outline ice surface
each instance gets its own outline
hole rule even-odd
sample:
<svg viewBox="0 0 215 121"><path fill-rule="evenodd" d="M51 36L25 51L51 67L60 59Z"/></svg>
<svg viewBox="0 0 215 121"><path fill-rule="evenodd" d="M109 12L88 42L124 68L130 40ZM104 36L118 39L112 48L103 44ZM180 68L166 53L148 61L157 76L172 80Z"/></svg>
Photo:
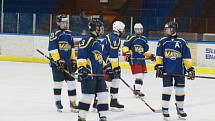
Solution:
<svg viewBox="0 0 215 121"><path fill-rule="evenodd" d="M54 105L54 101L52 89L52 77L50 67L46 64L22 63L8 62L0 62L0 108L1 106L0 115L0 121L77 121L77 114L69 112L69 103L66 91L67 87L65 83L62 98L63 103L64 107L64 112L62 113L57 112ZM196 79L192 81L187 81L186 93L185 110L188 114L187 121L215 121L214 111L215 105L215 80L203 79ZM121 82L120 87L119 102L125 105L125 112L110 112L109 117L109 121L162 121L163 119L161 114L153 113L144 103L137 99L133 97L132 92ZM157 109L161 109L161 94L162 86L161 79L155 79L154 72L150 72L145 75L144 84L144 88L143 92L147 95L145 100L154 108ZM172 96L170 106L171 121L174 121L178 120L175 109L174 104L174 96ZM124 79L131 85L133 84L133 78L129 70L123 70L122 74ZM94 113L89 113L86 121L98 121L98 114ZM77 83L78 87L78 96L80 96L80 85L81 84Z"/></svg>

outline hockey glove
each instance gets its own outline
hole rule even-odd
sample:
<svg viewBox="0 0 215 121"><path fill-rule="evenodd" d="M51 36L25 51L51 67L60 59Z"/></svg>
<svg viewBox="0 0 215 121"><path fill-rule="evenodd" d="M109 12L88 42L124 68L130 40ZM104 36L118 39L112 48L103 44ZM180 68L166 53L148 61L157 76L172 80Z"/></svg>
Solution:
<svg viewBox="0 0 215 121"><path fill-rule="evenodd" d="M121 70L120 66L117 67L113 69L114 74L114 78L120 78L121 74Z"/></svg>
<svg viewBox="0 0 215 121"><path fill-rule="evenodd" d="M78 75L79 73L78 77L78 81L80 81L80 82L85 80L89 78L91 76L87 75L91 73L91 70L89 68L82 66L78 69Z"/></svg>
<svg viewBox="0 0 215 121"><path fill-rule="evenodd" d="M131 53L129 52L125 52L127 53L123 53L124 59L125 61L129 62L131 57Z"/></svg>
<svg viewBox="0 0 215 121"><path fill-rule="evenodd" d="M58 60L54 62L58 65L57 66L58 69L63 71L65 68L65 61L63 60Z"/></svg>
<svg viewBox="0 0 215 121"><path fill-rule="evenodd" d="M72 59L69 63L68 65L67 63L67 70L71 73L73 73L77 71L77 64L76 60L74 60Z"/></svg>
<svg viewBox="0 0 215 121"><path fill-rule="evenodd" d="M194 67L190 67L192 68L187 69L187 74L188 72L187 79L192 80L196 79L195 78L195 71Z"/></svg>
<svg viewBox="0 0 215 121"><path fill-rule="evenodd" d="M156 58L154 54L149 51L148 51L144 53L145 58L152 60L150 61L155 61Z"/></svg>
<svg viewBox="0 0 215 121"><path fill-rule="evenodd" d="M104 71L106 75L107 73L108 77L106 77L107 82L109 79L107 78L110 78L110 80L114 79L114 73L111 66L111 63L106 63L108 64L104 67Z"/></svg>
<svg viewBox="0 0 215 121"><path fill-rule="evenodd" d="M149 58L151 61L155 61L156 59L155 55L153 54L152 53L149 57Z"/></svg>
<svg viewBox="0 0 215 121"><path fill-rule="evenodd" d="M156 64L154 68L156 71L156 78L163 78L163 72L164 68L163 70L163 65L159 64Z"/></svg>

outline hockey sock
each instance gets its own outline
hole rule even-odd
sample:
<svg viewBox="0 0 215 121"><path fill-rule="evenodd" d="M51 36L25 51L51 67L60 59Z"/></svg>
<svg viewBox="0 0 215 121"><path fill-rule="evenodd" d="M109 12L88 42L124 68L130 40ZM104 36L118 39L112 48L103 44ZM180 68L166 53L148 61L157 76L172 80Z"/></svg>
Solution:
<svg viewBox="0 0 215 121"><path fill-rule="evenodd" d="M172 87L163 87L162 98L162 108L164 109L168 109L169 107L169 102L171 97L172 89L174 87L170 86Z"/></svg>
<svg viewBox="0 0 215 121"><path fill-rule="evenodd" d="M79 102L79 106L78 104L79 110L79 116L82 118L86 118L87 113L89 110L91 103L92 99L94 98L94 94L82 94L82 97L80 101Z"/></svg>
<svg viewBox="0 0 215 121"><path fill-rule="evenodd" d="M135 75L134 73L135 81L135 85L134 83L135 87L135 90L140 91L142 87L143 83L144 74L142 73L136 73Z"/></svg>
<svg viewBox="0 0 215 121"><path fill-rule="evenodd" d="M135 90L140 91L142 87L143 83L144 82L140 79L136 79L135 82Z"/></svg>
<svg viewBox="0 0 215 121"><path fill-rule="evenodd" d="M71 81L67 81L68 89L68 95L71 102L76 101L76 84L75 80Z"/></svg>
<svg viewBox="0 0 215 121"><path fill-rule="evenodd" d="M184 105L185 94L184 87L176 87L175 90L176 92L175 97L177 105L177 106L179 109L183 109Z"/></svg>
<svg viewBox="0 0 215 121"><path fill-rule="evenodd" d="M120 80L121 79L113 79L112 82L112 84L110 88L110 92L111 98L116 99L117 99L118 95L119 86Z"/></svg>
<svg viewBox="0 0 215 121"><path fill-rule="evenodd" d="M61 101L61 92L63 84L63 82L54 82L54 89L53 87L55 101Z"/></svg>
<svg viewBox="0 0 215 121"><path fill-rule="evenodd" d="M99 92L101 93L97 93L98 101L97 110L98 108L99 115L100 117L107 116L107 114L109 109L108 102L108 94L109 96L108 92Z"/></svg>

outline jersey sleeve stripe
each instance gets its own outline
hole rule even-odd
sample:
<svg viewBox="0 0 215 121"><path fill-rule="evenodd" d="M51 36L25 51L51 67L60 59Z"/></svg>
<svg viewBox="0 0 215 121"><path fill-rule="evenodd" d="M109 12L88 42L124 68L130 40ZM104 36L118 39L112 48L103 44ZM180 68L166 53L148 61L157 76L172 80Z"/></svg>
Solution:
<svg viewBox="0 0 215 121"><path fill-rule="evenodd" d="M60 59L60 55L57 49L55 49L48 52L51 54L51 55L54 61L56 61Z"/></svg>
<svg viewBox="0 0 215 121"><path fill-rule="evenodd" d="M82 66L86 66L88 63L86 59L78 59L77 62L77 66L78 68Z"/></svg>

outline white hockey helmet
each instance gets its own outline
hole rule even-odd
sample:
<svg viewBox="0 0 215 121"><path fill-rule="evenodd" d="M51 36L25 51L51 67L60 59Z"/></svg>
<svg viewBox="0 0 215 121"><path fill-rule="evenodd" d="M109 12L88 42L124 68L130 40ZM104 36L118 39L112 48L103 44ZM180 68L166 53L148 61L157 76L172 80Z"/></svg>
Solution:
<svg viewBox="0 0 215 121"><path fill-rule="evenodd" d="M141 23L136 23L134 26L134 30L135 34L140 35L143 33L143 27Z"/></svg>
<svg viewBox="0 0 215 121"><path fill-rule="evenodd" d="M134 25L134 29L139 28L143 28L142 24L141 23L137 23Z"/></svg>
<svg viewBox="0 0 215 121"><path fill-rule="evenodd" d="M114 31L118 32L123 33L125 28L125 24L121 21L115 21L113 24L113 31Z"/></svg>

